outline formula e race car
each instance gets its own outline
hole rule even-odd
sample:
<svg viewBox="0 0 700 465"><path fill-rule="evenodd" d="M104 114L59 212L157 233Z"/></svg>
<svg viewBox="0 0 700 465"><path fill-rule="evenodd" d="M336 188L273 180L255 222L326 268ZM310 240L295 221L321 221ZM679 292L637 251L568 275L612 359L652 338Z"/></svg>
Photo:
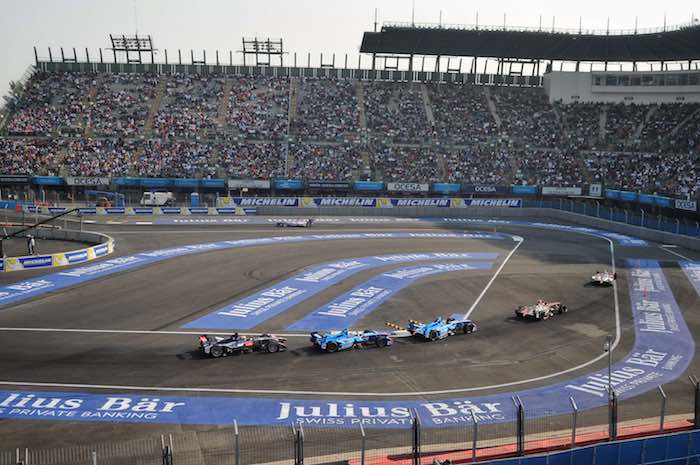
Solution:
<svg viewBox="0 0 700 465"><path fill-rule="evenodd" d="M559 302L547 302L543 300L539 300L535 305L525 306L519 306L515 311L516 316L519 318L528 319L545 320L556 314L566 313L568 310L566 306Z"/></svg>
<svg viewBox="0 0 700 465"><path fill-rule="evenodd" d="M316 332L311 333L311 341L314 346L319 348L321 351L331 353L343 350L369 346L374 346L379 348L383 348L393 344L393 340L389 333L371 330L359 331L350 331L345 329L341 331L334 331L324 334Z"/></svg>
<svg viewBox="0 0 700 465"><path fill-rule="evenodd" d="M275 224L276 227L281 227L286 228L288 227L307 228L311 227L314 221L313 218L308 218L306 219L297 219L299 220L291 219L286 219L278 221Z"/></svg>
<svg viewBox="0 0 700 465"><path fill-rule="evenodd" d="M420 336L431 341L439 340L458 333L468 334L476 331L478 326L470 320L465 318L465 315L455 314L446 319L439 317L428 323L422 323L411 319L405 329L411 336Z"/></svg>
<svg viewBox="0 0 700 465"><path fill-rule="evenodd" d="M617 277L617 273L614 273L607 270L602 271L597 271L591 278L591 282L597 285L603 285L607 286L613 284Z"/></svg>
<svg viewBox="0 0 700 465"><path fill-rule="evenodd" d="M286 350L286 339L269 334L263 334L259 336L250 337L240 336L237 333L227 338L205 335L199 336L200 346L200 350L203 354L208 355L214 358L218 358L227 355L238 355L253 352L258 352L275 353Z"/></svg>

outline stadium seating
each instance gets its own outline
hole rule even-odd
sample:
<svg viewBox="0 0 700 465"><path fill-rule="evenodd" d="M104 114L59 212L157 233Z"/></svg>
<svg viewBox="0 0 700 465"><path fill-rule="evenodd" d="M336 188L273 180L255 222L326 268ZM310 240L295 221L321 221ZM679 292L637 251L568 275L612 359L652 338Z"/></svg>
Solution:
<svg viewBox="0 0 700 465"><path fill-rule="evenodd" d="M569 186L604 181L609 187L669 194L698 195L698 159L700 151L700 104L639 105L574 103L550 105L542 89L448 84L361 81L330 79L137 74L35 73L0 138L0 170L6 174L59 174L89 176L249 177L254 178L288 177L325 180L351 180L368 174L389 181L442 181L472 183Z"/></svg>

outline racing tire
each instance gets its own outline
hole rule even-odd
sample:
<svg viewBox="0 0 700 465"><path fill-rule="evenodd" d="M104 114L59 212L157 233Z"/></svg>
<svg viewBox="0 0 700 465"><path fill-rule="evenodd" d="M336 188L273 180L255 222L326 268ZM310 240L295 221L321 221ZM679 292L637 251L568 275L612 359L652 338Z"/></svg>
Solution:
<svg viewBox="0 0 700 465"><path fill-rule="evenodd" d="M339 348L337 344L333 342L331 342L327 344L326 349L327 352L332 353L337 352Z"/></svg>
<svg viewBox="0 0 700 465"><path fill-rule="evenodd" d="M388 343L388 341L387 339L382 337L383 338L377 338L375 342L376 347L380 348L384 348L387 347Z"/></svg>
<svg viewBox="0 0 700 465"><path fill-rule="evenodd" d="M564 305L562 305L561 308L561 313L566 313L568 312L568 308Z"/></svg>
<svg viewBox="0 0 700 465"><path fill-rule="evenodd" d="M224 349L218 346L212 346L210 350L210 355L214 358L219 358L223 356L224 354Z"/></svg>
<svg viewBox="0 0 700 465"><path fill-rule="evenodd" d="M439 338L437 331L430 331L429 336L429 340L432 341L437 341Z"/></svg>
<svg viewBox="0 0 700 465"><path fill-rule="evenodd" d="M474 326L469 324L467 324L462 327L462 329L464 334L469 334L473 332L474 330Z"/></svg>
<svg viewBox="0 0 700 465"><path fill-rule="evenodd" d="M276 342L272 341L268 343L266 350L269 353L275 353L279 352L280 348L279 344Z"/></svg>

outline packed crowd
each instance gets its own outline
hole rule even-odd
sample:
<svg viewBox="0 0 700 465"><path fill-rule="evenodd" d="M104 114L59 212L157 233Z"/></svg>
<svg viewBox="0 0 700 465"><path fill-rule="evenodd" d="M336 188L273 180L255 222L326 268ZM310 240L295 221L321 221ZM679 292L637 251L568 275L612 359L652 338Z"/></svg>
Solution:
<svg viewBox="0 0 700 465"><path fill-rule="evenodd" d="M516 164L516 178L521 182L530 185L540 185L566 187L573 186L581 186L587 182L582 163L576 153L558 149L533 149L529 150L518 150L512 154L512 162Z"/></svg>
<svg viewBox="0 0 700 465"><path fill-rule="evenodd" d="M291 133L305 140L322 140L327 141L338 140L349 133L357 132L359 125L359 113L355 87L352 81L339 81L329 84L326 80L312 79L305 79L301 81L296 103L296 110L292 120Z"/></svg>
<svg viewBox="0 0 700 465"><path fill-rule="evenodd" d="M603 104L550 104L542 89L387 82L365 82L329 79L135 74L37 73L29 82L5 129L9 137L0 138L0 170L6 174L49 174L95 176L222 176L264 178L287 176L329 180L346 180L369 175L387 180L432 181L497 184L522 183L566 186L601 181L625 189L694 194L698 191L700 140L700 104L647 105Z"/></svg>
<svg viewBox="0 0 700 465"><path fill-rule="evenodd" d="M431 148L408 146L384 146L375 151L373 167L381 174L381 179L389 181L425 182L438 181L443 179L439 166L439 157L435 150Z"/></svg>
<svg viewBox="0 0 700 465"><path fill-rule="evenodd" d="M587 153L584 157L584 163L591 179L596 182L601 182L625 190L647 192L646 193L695 195L700 192L700 174L698 170L700 159L698 153L690 153L674 154L614 152L605 152L599 151Z"/></svg>
<svg viewBox="0 0 700 465"><path fill-rule="evenodd" d="M216 127L219 108L223 93L223 79L198 76L175 74L165 81L165 90L153 124L155 130L161 138L173 137L196 138L204 131L211 130Z"/></svg>
<svg viewBox="0 0 700 465"><path fill-rule="evenodd" d="M499 132L496 124L488 109L488 103L482 88L474 86L466 86L454 84L433 84L428 87L435 120L435 132L438 139L460 145L484 142Z"/></svg>
<svg viewBox="0 0 700 465"><path fill-rule="evenodd" d="M430 138L432 131L426 114L425 103L421 94L420 86L416 84L381 82L364 82L363 86L364 102L368 128L380 138L397 143L417 143L424 142Z"/></svg>
<svg viewBox="0 0 700 465"><path fill-rule="evenodd" d="M470 184L483 184L506 185L513 181L513 169L509 149L505 146L486 144L478 144L445 153L447 179L451 182L462 182Z"/></svg>
<svg viewBox="0 0 700 465"><path fill-rule="evenodd" d="M290 156L294 163L289 173L291 178L303 178L317 180L350 180L357 177L362 164L362 156L354 145L324 144L294 143L289 146Z"/></svg>
<svg viewBox="0 0 700 465"><path fill-rule="evenodd" d="M561 124L553 108L542 89L536 88L519 88L506 87L494 89L492 93L498 116L501 121L501 131L512 140L528 146L553 148L561 145Z"/></svg>
<svg viewBox="0 0 700 465"><path fill-rule="evenodd" d="M232 77L231 87L228 97L228 109L225 120L227 125L238 135L258 140L278 140L288 134L289 116L289 80L285 78L251 77Z"/></svg>

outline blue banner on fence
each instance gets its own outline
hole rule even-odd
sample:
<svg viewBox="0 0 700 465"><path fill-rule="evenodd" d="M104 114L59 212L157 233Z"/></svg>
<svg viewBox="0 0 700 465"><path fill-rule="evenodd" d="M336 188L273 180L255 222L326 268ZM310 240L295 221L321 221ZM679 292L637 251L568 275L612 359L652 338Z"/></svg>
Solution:
<svg viewBox="0 0 700 465"><path fill-rule="evenodd" d="M173 180L168 178L139 178L139 183L141 187L150 188L160 188L167 187L173 185Z"/></svg>
<svg viewBox="0 0 700 465"><path fill-rule="evenodd" d="M249 329L310 298L325 289L361 271L391 264L440 259L473 259L494 260L498 255L493 253L443 252L418 253L363 257L336 261L312 267L290 278L216 310L212 313L186 324L183 328Z"/></svg>
<svg viewBox="0 0 700 465"><path fill-rule="evenodd" d="M199 180L197 179L174 179L174 186L180 188L191 188L193 189L198 187L199 185Z"/></svg>
<svg viewBox="0 0 700 465"><path fill-rule="evenodd" d="M148 215L152 215L153 213L153 208L147 207L134 207L133 210L134 214L138 214L137 215L141 214Z"/></svg>
<svg viewBox="0 0 700 465"><path fill-rule="evenodd" d="M179 207L160 207L161 213L163 214L167 214L180 215L181 213L181 208Z"/></svg>
<svg viewBox="0 0 700 465"><path fill-rule="evenodd" d="M33 183L39 185L60 185L64 184L64 178L57 176L35 176L31 179Z"/></svg>
<svg viewBox="0 0 700 465"><path fill-rule="evenodd" d="M510 187L513 194L536 195L538 191L538 186L526 185L514 185Z"/></svg>
<svg viewBox="0 0 700 465"><path fill-rule="evenodd" d="M634 192L626 191L619 191L619 199L625 201L634 202L638 201L638 194Z"/></svg>
<svg viewBox="0 0 700 465"><path fill-rule="evenodd" d="M273 188L283 190L299 190L304 189L305 185L303 180L295 179L278 179L273 181Z"/></svg>
<svg viewBox="0 0 700 465"><path fill-rule="evenodd" d="M104 209L107 214L112 214L121 215L125 214L125 208L121 207L109 207Z"/></svg>
<svg viewBox="0 0 700 465"><path fill-rule="evenodd" d="M225 180L223 179L201 179L200 182L201 187L204 188L225 189Z"/></svg>
<svg viewBox="0 0 700 465"><path fill-rule="evenodd" d="M461 185L456 183L432 183L432 191L436 193L447 194L457 193L460 192Z"/></svg>
<svg viewBox="0 0 700 465"><path fill-rule="evenodd" d="M435 263L418 266L395 269L381 274L375 277L317 309L307 316L291 325L286 329L303 331L320 330L331 330L348 328L373 311L382 303L404 288L410 285L418 279L436 274L463 271L491 269L493 262L471 262L469 263Z"/></svg>
<svg viewBox="0 0 700 465"><path fill-rule="evenodd" d="M354 190L361 191L384 191L384 183L375 181L354 181L353 186Z"/></svg>

